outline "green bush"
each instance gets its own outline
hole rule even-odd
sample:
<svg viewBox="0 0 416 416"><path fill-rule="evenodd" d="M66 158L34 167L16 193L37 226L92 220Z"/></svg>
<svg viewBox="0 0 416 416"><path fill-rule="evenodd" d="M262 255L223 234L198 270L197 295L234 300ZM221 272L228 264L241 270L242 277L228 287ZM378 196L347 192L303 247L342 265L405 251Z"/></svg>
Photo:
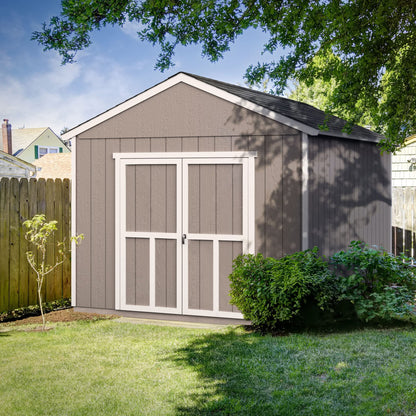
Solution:
<svg viewBox="0 0 416 416"><path fill-rule="evenodd" d="M254 326L262 330L271 330L276 329L287 323L294 322L298 317L302 307L310 298L322 309L327 308L333 300L336 293L336 289L333 278L328 268L327 263L318 256L318 248L299 252L279 259L265 258L260 254L256 255L242 255L236 258L234 262L233 272L230 276L231 284L231 302L238 307L246 319L250 320Z"/></svg>
<svg viewBox="0 0 416 416"><path fill-rule="evenodd" d="M353 303L358 317L364 321L390 320L402 317L408 317L414 315L416 283L415 269L411 263L411 259L403 255L397 257L377 247L372 247L359 241L352 241L347 251L341 251L333 255L330 261L337 277L338 300L347 300Z"/></svg>
<svg viewBox="0 0 416 416"><path fill-rule="evenodd" d="M302 251L279 259L265 258L261 255L243 255L235 258L231 281L231 303L237 306L243 314L258 330L269 331L294 325L315 326L332 325L340 321L347 322L358 319L365 322L379 322L415 316L416 298L416 269L412 264L412 259L402 256L396 257L378 248L369 246L358 241L352 241L347 251L339 251L331 257L329 263L318 256L318 249Z"/></svg>
<svg viewBox="0 0 416 416"><path fill-rule="evenodd" d="M0 322L5 322L17 320L26 318L32 316L37 316L41 315L41 313L39 305L31 305L29 306L23 307L1 313L0 314ZM61 298L63 299L56 300L49 302L43 303L43 308L45 313L50 312L56 310L65 309L71 307L71 300L68 298Z"/></svg>

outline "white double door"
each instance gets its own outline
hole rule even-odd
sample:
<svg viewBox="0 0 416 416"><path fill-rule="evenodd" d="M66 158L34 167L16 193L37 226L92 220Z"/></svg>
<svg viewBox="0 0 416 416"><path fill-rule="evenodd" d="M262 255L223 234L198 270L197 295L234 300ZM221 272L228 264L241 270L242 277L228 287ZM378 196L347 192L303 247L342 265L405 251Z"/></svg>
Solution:
<svg viewBox="0 0 416 416"><path fill-rule="evenodd" d="M241 313L229 303L229 275L232 270L232 261L237 255L254 251L254 155L250 153L221 152L217 153L176 154L164 153L115 154L116 168L116 308L123 310L221 317L242 318Z"/></svg>

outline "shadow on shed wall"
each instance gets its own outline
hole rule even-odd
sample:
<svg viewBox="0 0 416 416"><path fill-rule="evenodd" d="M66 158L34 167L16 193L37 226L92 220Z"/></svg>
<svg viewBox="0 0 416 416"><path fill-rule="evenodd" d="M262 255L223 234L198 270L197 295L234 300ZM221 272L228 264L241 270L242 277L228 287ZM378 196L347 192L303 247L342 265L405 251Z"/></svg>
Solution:
<svg viewBox="0 0 416 416"><path fill-rule="evenodd" d="M308 193L309 215L309 247L318 246L324 255L330 255L341 249L345 249L352 240L360 240L391 250L391 173L390 154L381 155L380 150L375 144L356 140L349 140L325 136L309 137L308 151L309 167ZM256 172L256 250L267 256L279 257L301 249L302 219L302 145L301 133L274 122L268 125L254 114L249 123L252 127L251 131L259 131L263 136L252 135L248 137L249 150L257 151ZM236 106L229 121L238 124L244 117L247 124L247 113ZM241 150L247 150L247 137L243 136L235 141Z"/></svg>

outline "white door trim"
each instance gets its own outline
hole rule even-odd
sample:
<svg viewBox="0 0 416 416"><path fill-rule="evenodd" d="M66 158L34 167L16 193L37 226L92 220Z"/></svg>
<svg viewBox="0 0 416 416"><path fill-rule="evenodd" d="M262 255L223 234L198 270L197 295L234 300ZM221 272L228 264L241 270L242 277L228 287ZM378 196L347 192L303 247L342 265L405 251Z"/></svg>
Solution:
<svg viewBox="0 0 416 416"><path fill-rule="evenodd" d="M252 155L232 157L226 157L218 158L214 156L207 158L196 157L183 159L183 218L182 222L183 232L187 237L183 249L183 286L184 290L183 301L183 314L190 315L231 318L243 319L241 312L232 312L220 311L219 306L219 245L220 241L241 241L243 246L243 253L254 253L254 227L251 225L255 223L254 210L254 191L250 196L250 191L254 189L255 176L250 174L250 164L249 159L255 159ZM200 234L194 233L189 233L188 225L189 215L188 209L189 191L188 187L189 183L188 170L190 165L200 165L207 164L213 165L226 164L242 165L242 231L241 235ZM212 300L213 310L192 309L188 307L189 297L188 284L189 286L188 267L188 242L193 240L201 240L212 241L213 247L213 298Z"/></svg>
<svg viewBox="0 0 416 416"><path fill-rule="evenodd" d="M220 241L242 241L244 253L255 253L255 158L258 152L176 152L156 153L148 152L144 153L114 153L115 165L115 289L115 309L137 311L166 313L233 318L243 318L242 313L219 311L218 296L214 295L212 311L194 310L187 308L188 292L187 276L188 258L188 250L182 247L182 234L187 234L189 239L208 240L213 241L214 259L214 294L218 293L219 281L219 274L218 257ZM242 235L226 235L188 234L188 224L182 221L188 218L188 205L182 201L188 201L188 168L189 164L241 164L243 168L243 230ZM176 233L139 232L126 230L126 168L130 165L152 165L150 164L177 165L177 224ZM126 238L140 238L149 239L149 248L151 284L149 306L126 304ZM154 289L155 241L157 239L177 239L177 308L156 307L154 302L155 296Z"/></svg>
<svg viewBox="0 0 416 416"><path fill-rule="evenodd" d="M170 158L155 159L133 158L115 158L116 165L115 214L116 238L115 244L116 259L115 282L116 296L115 309L120 310L127 310L149 312L154 312L182 314L182 278L181 280L182 268L181 264L182 260L181 228L182 197L181 191L182 185L182 177L181 160ZM126 170L127 166L145 165L158 165L176 165L176 187L177 191L176 200L176 232L171 233L155 232L139 232L126 230ZM149 240L149 306L139 305L127 304L126 295L126 242L127 238L140 238ZM176 240L176 308L162 307L156 306L155 297L155 266L156 262L155 251L156 239L169 239ZM148 153L148 157L152 154Z"/></svg>
<svg viewBox="0 0 416 416"><path fill-rule="evenodd" d="M215 159L226 158L239 159L253 157L251 158L257 157L257 151L241 151L229 152L225 151L223 152L149 152L127 153L113 153L113 158L117 160L120 159L177 159L191 158L204 159L208 158Z"/></svg>

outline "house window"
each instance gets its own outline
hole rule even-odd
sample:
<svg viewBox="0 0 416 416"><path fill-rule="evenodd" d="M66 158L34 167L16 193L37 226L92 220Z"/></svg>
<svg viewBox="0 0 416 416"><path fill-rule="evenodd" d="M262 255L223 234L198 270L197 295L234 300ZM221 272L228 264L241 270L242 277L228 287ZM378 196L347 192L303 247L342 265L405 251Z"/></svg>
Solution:
<svg viewBox="0 0 416 416"><path fill-rule="evenodd" d="M43 156L49 153L60 153L62 152L61 148L57 147L41 146L35 146L35 159L41 158Z"/></svg>

